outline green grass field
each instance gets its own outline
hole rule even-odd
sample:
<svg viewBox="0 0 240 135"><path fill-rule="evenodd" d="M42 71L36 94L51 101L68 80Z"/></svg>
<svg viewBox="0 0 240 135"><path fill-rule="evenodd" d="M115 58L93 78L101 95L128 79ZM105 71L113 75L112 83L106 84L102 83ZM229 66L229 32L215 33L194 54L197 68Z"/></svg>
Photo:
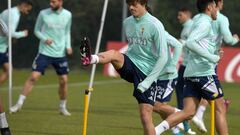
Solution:
<svg viewBox="0 0 240 135"><path fill-rule="evenodd" d="M59 102L57 92L57 77L53 71L47 71L46 75L44 76L38 81L29 97L27 97L26 101L21 111L15 114L7 115L10 126L14 135L82 135L84 88L85 90L87 88L89 79L89 73L81 70L82 71L71 71L69 78L69 85L68 108L73 115L69 117L59 116L58 109ZM113 78L103 77L100 72L96 74L94 89L92 93L89 114L87 135L141 135L143 134L140 122L137 103L132 96L132 85L118 78ZM230 109L227 115L228 119L230 135L239 135L240 127L240 115L239 101L240 97L239 90L239 84L223 84L226 97L231 99L231 104ZM30 73L29 71L14 71L13 78L14 84L13 97L13 103L15 104L24 82ZM7 101L8 103L7 83L1 88L0 95L2 96L6 110L8 106ZM210 123L209 112L209 106L205 116L205 122L209 128ZM158 124L161 120L157 114L154 114L154 124ZM175 96L173 96L172 105L175 105ZM167 131L166 135L170 135L171 133ZM195 131L197 130L193 127Z"/></svg>

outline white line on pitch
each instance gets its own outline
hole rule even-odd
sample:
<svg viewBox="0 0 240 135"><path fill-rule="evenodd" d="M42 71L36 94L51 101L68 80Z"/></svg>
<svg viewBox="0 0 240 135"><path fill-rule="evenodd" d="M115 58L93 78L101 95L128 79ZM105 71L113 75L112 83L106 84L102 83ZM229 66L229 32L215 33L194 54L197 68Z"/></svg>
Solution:
<svg viewBox="0 0 240 135"><path fill-rule="evenodd" d="M118 79L120 80L110 80L96 81L95 80L94 85L98 85L113 84L122 83L125 81ZM35 84L34 89L41 89L50 88L54 88L58 87L58 84L48 84L46 85L36 85ZM88 82L80 82L78 83L68 83L68 86L71 87L75 87L84 85L88 85L90 83ZM18 90L23 88L23 86L17 86L13 87L13 90ZM1 89L5 90L9 88L8 87L4 87Z"/></svg>

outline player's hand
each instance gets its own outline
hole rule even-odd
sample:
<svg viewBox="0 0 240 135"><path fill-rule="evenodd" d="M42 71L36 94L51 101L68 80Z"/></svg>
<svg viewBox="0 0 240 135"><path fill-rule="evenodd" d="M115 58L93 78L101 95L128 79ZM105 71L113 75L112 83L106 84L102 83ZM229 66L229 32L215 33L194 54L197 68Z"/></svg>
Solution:
<svg viewBox="0 0 240 135"><path fill-rule="evenodd" d="M51 39L47 39L45 42L46 45L51 45L53 42L53 40Z"/></svg>
<svg viewBox="0 0 240 135"><path fill-rule="evenodd" d="M233 37L239 41L239 36L236 34L234 34Z"/></svg>
<svg viewBox="0 0 240 135"><path fill-rule="evenodd" d="M67 48L66 53L67 51L67 55L72 55L73 53L73 52L72 48Z"/></svg>
<svg viewBox="0 0 240 135"><path fill-rule="evenodd" d="M27 37L29 34L28 30L24 30L23 32L25 33L25 37Z"/></svg>

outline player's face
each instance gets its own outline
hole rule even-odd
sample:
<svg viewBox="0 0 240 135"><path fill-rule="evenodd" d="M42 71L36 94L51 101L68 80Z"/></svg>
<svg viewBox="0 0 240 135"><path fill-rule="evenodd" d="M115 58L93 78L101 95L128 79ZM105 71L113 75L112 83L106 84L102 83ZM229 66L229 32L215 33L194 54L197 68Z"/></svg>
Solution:
<svg viewBox="0 0 240 135"><path fill-rule="evenodd" d="M186 22L188 18L189 18L187 13L185 12L179 11L178 14L177 19L178 17L179 22L182 24Z"/></svg>
<svg viewBox="0 0 240 135"><path fill-rule="evenodd" d="M28 13L32 10L32 6L28 4L23 3L21 6L21 12L24 14L30 14Z"/></svg>
<svg viewBox="0 0 240 135"><path fill-rule="evenodd" d="M215 2L209 5L209 9L211 13L211 18L214 20L218 19L217 18L217 12L216 3Z"/></svg>
<svg viewBox="0 0 240 135"><path fill-rule="evenodd" d="M141 3L135 2L134 3L128 4L128 7L131 13L134 17L139 17L143 16L146 11L146 10L145 6L140 4Z"/></svg>
<svg viewBox="0 0 240 135"><path fill-rule="evenodd" d="M52 10L56 11L62 7L62 2L63 4L62 0L50 0L50 5Z"/></svg>

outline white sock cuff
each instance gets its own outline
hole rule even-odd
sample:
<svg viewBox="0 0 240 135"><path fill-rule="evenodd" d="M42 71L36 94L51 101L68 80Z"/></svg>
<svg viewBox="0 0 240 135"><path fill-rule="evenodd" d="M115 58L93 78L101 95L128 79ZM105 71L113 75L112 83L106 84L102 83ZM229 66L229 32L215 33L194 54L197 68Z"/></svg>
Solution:
<svg viewBox="0 0 240 135"><path fill-rule="evenodd" d="M205 111L206 109L206 107L201 105L199 107L200 110Z"/></svg>
<svg viewBox="0 0 240 135"><path fill-rule="evenodd" d="M60 108L66 108L66 106L67 100L60 100Z"/></svg>
<svg viewBox="0 0 240 135"><path fill-rule="evenodd" d="M167 131L170 127L170 125L169 124L165 119L162 123L163 125L166 129Z"/></svg>
<svg viewBox="0 0 240 135"><path fill-rule="evenodd" d="M7 120L6 117L5 113L6 112L0 114L0 128L7 128L8 126Z"/></svg>
<svg viewBox="0 0 240 135"><path fill-rule="evenodd" d="M26 99L26 96L25 96L21 94L19 97L20 98L24 100Z"/></svg>
<svg viewBox="0 0 240 135"><path fill-rule="evenodd" d="M99 63L99 56L97 55L91 55L91 64L95 64Z"/></svg>
<svg viewBox="0 0 240 135"><path fill-rule="evenodd" d="M159 125L155 127L156 135L159 135L170 128L168 123L165 119L164 121L162 121Z"/></svg>
<svg viewBox="0 0 240 135"><path fill-rule="evenodd" d="M19 97L17 104L18 104L22 105L24 102L26 98L27 97L21 94Z"/></svg>

